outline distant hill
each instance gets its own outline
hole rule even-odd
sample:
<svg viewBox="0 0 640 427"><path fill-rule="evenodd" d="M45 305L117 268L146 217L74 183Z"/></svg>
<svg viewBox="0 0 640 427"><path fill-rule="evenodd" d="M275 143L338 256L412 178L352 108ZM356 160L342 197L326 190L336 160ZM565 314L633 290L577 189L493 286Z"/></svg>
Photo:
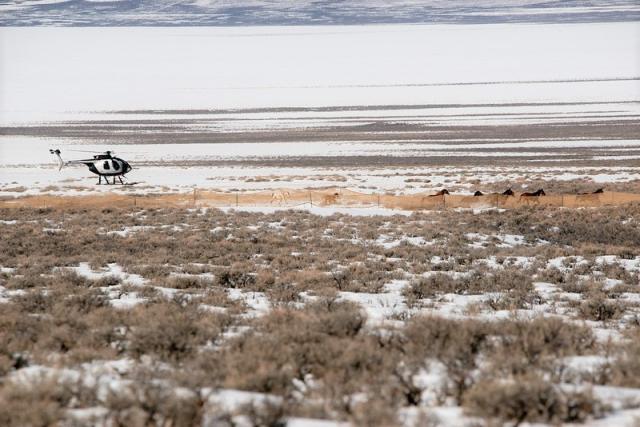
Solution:
<svg viewBox="0 0 640 427"><path fill-rule="evenodd" d="M0 0L0 26L222 26L295 25L362 24L385 23L491 23L514 22L587 22L640 21L640 3L636 0L613 0L609 1L569 0L544 1L526 0L481 0L477 1L445 0L208 0L176 1L172 0Z"/></svg>

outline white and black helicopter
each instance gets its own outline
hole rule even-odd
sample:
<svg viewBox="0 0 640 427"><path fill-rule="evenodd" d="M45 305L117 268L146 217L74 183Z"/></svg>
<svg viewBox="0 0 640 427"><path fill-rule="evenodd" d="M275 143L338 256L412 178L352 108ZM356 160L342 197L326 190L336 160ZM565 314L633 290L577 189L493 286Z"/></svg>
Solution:
<svg viewBox="0 0 640 427"><path fill-rule="evenodd" d="M56 155L59 163L59 171L66 165L75 164L83 164L87 166L91 172L99 176L99 180L97 184L101 184L103 176L106 184L111 184L108 177L113 177L112 184L116 184L116 177L121 184L125 185L122 178L133 169L128 162L120 158L113 156L111 151L107 151L102 154L95 154L92 159L73 160L65 162L61 156L61 151L58 149L50 149L50 153Z"/></svg>

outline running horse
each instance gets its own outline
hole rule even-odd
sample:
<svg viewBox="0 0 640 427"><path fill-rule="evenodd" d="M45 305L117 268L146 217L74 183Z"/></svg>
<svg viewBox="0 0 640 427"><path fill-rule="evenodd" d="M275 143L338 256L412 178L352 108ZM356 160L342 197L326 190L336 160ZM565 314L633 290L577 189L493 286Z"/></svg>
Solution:
<svg viewBox="0 0 640 427"><path fill-rule="evenodd" d="M272 191L270 204L277 203L280 205L285 204L287 203L289 198L290 198L290 192L285 190L278 190L273 192Z"/></svg>
<svg viewBox="0 0 640 427"><path fill-rule="evenodd" d="M602 194L604 193L604 189L603 188L599 188L591 193L578 193L578 195L583 195L598 194Z"/></svg>
<svg viewBox="0 0 640 427"><path fill-rule="evenodd" d="M537 203L538 201L538 197L542 196L546 196L546 194L543 189L540 189L534 192L526 192L521 194L518 201L522 202L523 200L528 203L530 201Z"/></svg>
<svg viewBox="0 0 640 427"><path fill-rule="evenodd" d="M502 193L501 194L501 195L506 196L514 196L514 193L511 188L508 188L507 190Z"/></svg>
<svg viewBox="0 0 640 427"><path fill-rule="evenodd" d="M434 197L448 195L450 194L448 190L446 189L442 189L436 193L428 196L429 197Z"/></svg>
<svg viewBox="0 0 640 427"><path fill-rule="evenodd" d="M335 204L337 203L340 196L340 194L336 192L331 194L325 195L323 196L322 201L323 205L330 205Z"/></svg>
<svg viewBox="0 0 640 427"><path fill-rule="evenodd" d="M475 197L483 196L484 195L481 191L477 191L472 195Z"/></svg>

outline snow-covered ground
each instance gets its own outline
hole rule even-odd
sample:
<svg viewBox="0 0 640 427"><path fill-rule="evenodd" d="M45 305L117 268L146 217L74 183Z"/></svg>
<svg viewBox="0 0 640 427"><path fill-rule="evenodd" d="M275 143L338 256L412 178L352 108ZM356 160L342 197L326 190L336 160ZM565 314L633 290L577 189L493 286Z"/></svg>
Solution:
<svg viewBox="0 0 640 427"><path fill-rule="evenodd" d="M0 118L3 124L19 121L48 120L57 117L52 113L150 109L201 109L361 105L414 105L600 101L619 102L639 101L638 22L575 24L413 25L193 28L0 28L2 85L3 95L0 99Z"/></svg>
<svg viewBox="0 0 640 427"><path fill-rule="evenodd" d="M514 131L499 137L473 136L473 127L532 125L550 126L572 122L598 126L606 120L609 133L635 122L640 114L638 22L565 24L417 25L192 28L0 28L1 81L0 112L0 185L6 195L28 194L55 185L59 191L96 188L85 169L68 168L58 174L48 148L60 147L66 160L89 156L72 150L97 151L113 150L135 166L129 180L144 183L149 190L199 188L234 189L339 186L362 190L411 192L477 180L484 183L528 177L570 179L589 177L598 182L624 182L638 178L637 167L574 170L569 163L575 160L633 162L640 157L640 141L632 128L624 135L588 137L538 137ZM566 162L552 171L534 167L510 171L494 167L446 169L448 157L478 160L519 158L525 153L529 161ZM377 162L375 167L326 167L321 159L379 157L439 159L442 168L386 166ZM256 167L260 161L289 161L316 158L314 167ZM443 126L459 126L470 131L458 138L443 134ZM348 130L333 136L316 132L334 128ZM233 136L232 142L215 143L221 134ZM162 141L144 139L162 133ZM411 178L429 182L411 185ZM238 161L254 162L245 168Z"/></svg>

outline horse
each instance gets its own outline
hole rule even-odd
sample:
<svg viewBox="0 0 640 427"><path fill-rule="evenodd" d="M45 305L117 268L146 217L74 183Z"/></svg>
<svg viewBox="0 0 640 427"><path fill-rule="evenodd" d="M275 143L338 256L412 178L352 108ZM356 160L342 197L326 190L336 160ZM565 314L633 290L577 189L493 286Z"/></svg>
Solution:
<svg viewBox="0 0 640 427"><path fill-rule="evenodd" d="M323 197L322 201L324 205L327 205L336 204L340 195L336 191L336 193L331 194L323 196Z"/></svg>
<svg viewBox="0 0 640 427"><path fill-rule="evenodd" d="M477 191L472 195L475 197L483 196L484 195L481 191Z"/></svg>
<svg viewBox="0 0 640 427"><path fill-rule="evenodd" d="M540 189L536 191L531 193L527 192L521 194L520 197L533 197L546 196L546 194L543 189Z"/></svg>
<svg viewBox="0 0 640 427"><path fill-rule="evenodd" d="M434 197L448 195L450 194L448 190L446 189L442 189L436 193L428 196L429 197Z"/></svg>
<svg viewBox="0 0 640 427"><path fill-rule="evenodd" d="M538 200L537 198L541 196L546 196L546 194L543 189L540 189L534 192L526 192L521 194L519 198L519 202L524 200L526 202L533 201L537 202Z"/></svg>
<svg viewBox="0 0 640 427"><path fill-rule="evenodd" d="M506 196L514 196L514 193L511 188L508 188L507 190L502 193L501 194L501 195Z"/></svg>
<svg viewBox="0 0 640 427"><path fill-rule="evenodd" d="M287 202L290 197L290 195L289 191L285 191L280 190L273 192L271 195L271 199L270 203L272 204L272 203L276 202L279 204L287 203Z"/></svg>
<svg viewBox="0 0 640 427"><path fill-rule="evenodd" d="M590 193L578 193L578 195L582 195L597 194L602 194L604 193L604 189L602 188L600 188Z"/></svg>

